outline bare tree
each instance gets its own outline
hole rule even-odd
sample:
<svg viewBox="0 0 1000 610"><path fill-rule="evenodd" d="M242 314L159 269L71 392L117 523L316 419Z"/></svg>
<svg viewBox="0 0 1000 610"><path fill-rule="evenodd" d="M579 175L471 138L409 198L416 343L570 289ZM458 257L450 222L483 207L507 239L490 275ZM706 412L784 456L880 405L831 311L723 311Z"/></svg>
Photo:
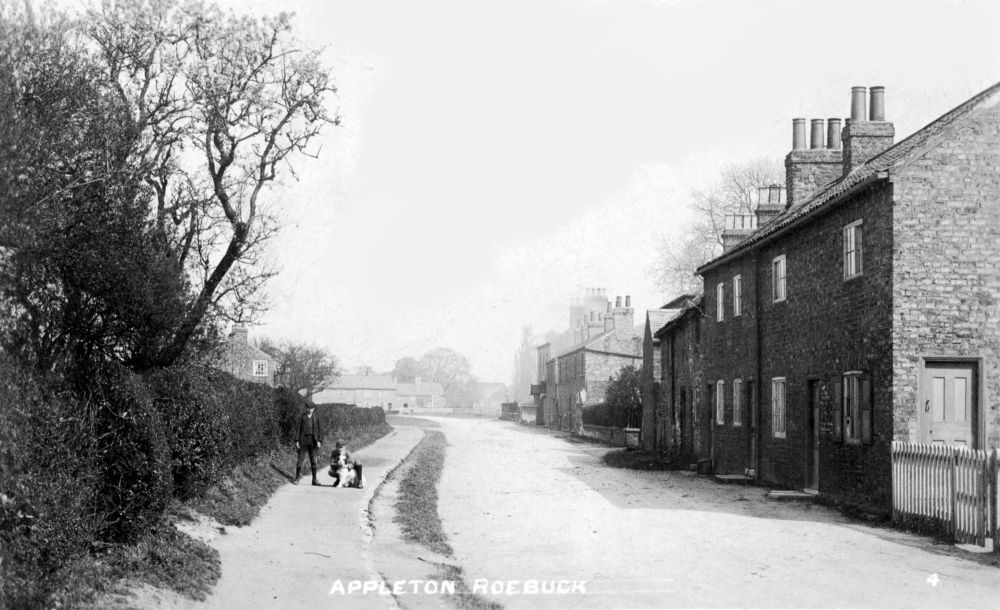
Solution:
<svg viewBox="0 0 1000 610"><path fill-rule="evenodd" d="M326 350L317 346L296 344L285 341L278 343L263 337L258 343L258 347L277 361L276 382L295 392L304 395L308 401L315 393L324 389L341 375L341 370L337 359Z"/></svg>
<svg viewBox="0 0 1000 610"><path fill-rule="evenodd" d="M89 33L105 64L109 86L128 113L128 129L135 140L127 161L136 179L151 188L151 213L162 243L188 271L193 291L184 320L166 337L158 351L136 366L166 365L177 359L207 318L251 319L265 305L260 288L275 272L261 264L261 246L277 230L269 188L282 174L293 176L296 157L317 154L312 142L325 124L339 122L326 110L325 97L335 91L315 51L306 50L292 37L289 14L258 20L224 13L217 7L193 2L122 0L88 13Z"/></svg>
<svg viewBox="0 0 1000 610"><path fill-rule="evenodd" d="M688 205L694 213L694 222L686 229L684 238L677 240L661 240L657 262L653 267L652 272L660 288L668 293L691 292L700 288L700 281L695 275L695 269L722 253L722 233L725 227L726 216L753 213L757 188L781 182L783 178L783 170L777 161L765 158L757 158L743 164L730 164L724 167L717 182L709 189L693 191Z"/></svg>

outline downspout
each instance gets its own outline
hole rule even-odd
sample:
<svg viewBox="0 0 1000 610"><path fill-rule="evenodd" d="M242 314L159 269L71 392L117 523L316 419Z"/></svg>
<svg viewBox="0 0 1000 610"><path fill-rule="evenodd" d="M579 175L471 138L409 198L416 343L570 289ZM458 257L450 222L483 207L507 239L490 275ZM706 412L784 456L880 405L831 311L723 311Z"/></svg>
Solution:
<svg viewBox="0 0 1000 610"><path fill-rule="evenodd" d="M755 374L754 393L751 397L752 419L752 437L753 457L752 464L755 484L760 481L760 458L761 448L760 419L762 388L762 305L760 291L762 272L759 266L760 249L754 248L751 260L754 269L755 333Z"/></svg>

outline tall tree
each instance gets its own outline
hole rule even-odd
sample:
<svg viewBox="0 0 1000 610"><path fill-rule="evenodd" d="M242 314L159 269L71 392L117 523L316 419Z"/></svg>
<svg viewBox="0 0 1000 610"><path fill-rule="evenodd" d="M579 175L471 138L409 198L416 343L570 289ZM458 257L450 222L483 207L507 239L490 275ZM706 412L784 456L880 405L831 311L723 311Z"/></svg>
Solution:
<svg viewBox="0 0 1000 610"><path fill-rule="evenodd" d="M662 291L669 293L697 291L702 286L694 273L697 268L722 253L722 233L725 228L726 217L730 215L749 214L753 212L758 187L783 182L783 169L775 160L764 158L758 158L742 164L730 164L724 167L717 182L707 189L693 191L688 206L694 213L694 220L681 239L672 241L665 239L661 241L657 261L652 271Z"/></svg>
<svg viewBox="0 0 1000 610"><path fill-rule="evenodd" d="M392 374L398 382L413 383L420 374L420 364L417 359L407 356L397 360L393 369Z"/></svg>
<svg viewBox="0 0 1000 610"><path fill-rule="evenodd" d="M336 358L326 350L316 346L297 344L286 341L278 343L264 337L258 343L258 348L276 360L276 382L295 392L304 395L309 401L315 393L324 389L341 375L341 369Z"/></svg>
<svg viewBox="0 0 1000 610"><path fill-rule="evenodd" d="M157 233L166 251L188 271L193 288L183 319L163 340L161 349L136 366L165 365L176 360L207 319L220 316L241 320L252 318L263 304L260 288L274 272L261 264L261 246L275 231L274 205L269 188L282 174L293 175L297 156L315 154L312 143L324 124L337 122L326 109L325 96L335 91L315 51L307 50L293 37L288 13L260 20L223 13L217 6L193 2L122 0L89 12L87 34L97 44L109 87L126 113L125 128L136 138L126 163L136 179L149 186L153 194L149 202Z"/></svg>

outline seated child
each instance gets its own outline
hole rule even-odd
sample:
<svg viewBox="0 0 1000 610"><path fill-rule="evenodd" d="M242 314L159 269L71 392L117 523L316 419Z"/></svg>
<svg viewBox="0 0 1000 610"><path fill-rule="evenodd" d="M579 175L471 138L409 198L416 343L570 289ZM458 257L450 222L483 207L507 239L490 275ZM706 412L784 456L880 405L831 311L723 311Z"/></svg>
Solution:
<svg viewBox="0 0 1000 610"><path fill-rule="evenodd" d="M334 478L334 487L350 487L363 488L364 479L362 473L362 464L353 461L347 448L342 440L338 440L334 449L331 454L329 475Z"/></svg>

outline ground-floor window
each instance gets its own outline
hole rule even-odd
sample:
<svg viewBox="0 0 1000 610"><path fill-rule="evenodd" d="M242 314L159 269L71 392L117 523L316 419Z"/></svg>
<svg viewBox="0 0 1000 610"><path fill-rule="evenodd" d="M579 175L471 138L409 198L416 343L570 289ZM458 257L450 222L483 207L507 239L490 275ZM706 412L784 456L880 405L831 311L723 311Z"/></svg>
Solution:
<svg viewBox="0 0 1000 610"><path fill-rule="evenodd" d="M842 398L840 402L842 421L841 427L843 441L850 444L870 443L872 434L871 427L871 381L859 371L851 371L843 374L842 385Z"/></svg>
<svg viewBox="0 0 1000 610"><path fill-rule="evenodd" d="M733 379L733 426L739 426L742 424L742 385L742 379Z"/></svg>
<svg viewBox="0 0 1000 610"><path fill-rule="evenodd" d="M724 416L724 380L720 380L716 382L715 401L716 405L716 423L719 425L724 425L725 421Z"/></svg>
<svg viewBox="0 0 1000 610"><path fill-rule="evenodd" d="M773 436L780 438L785 438L786 434L786 406L785 377L772 378L771 393L772 431Z"/></svg>

